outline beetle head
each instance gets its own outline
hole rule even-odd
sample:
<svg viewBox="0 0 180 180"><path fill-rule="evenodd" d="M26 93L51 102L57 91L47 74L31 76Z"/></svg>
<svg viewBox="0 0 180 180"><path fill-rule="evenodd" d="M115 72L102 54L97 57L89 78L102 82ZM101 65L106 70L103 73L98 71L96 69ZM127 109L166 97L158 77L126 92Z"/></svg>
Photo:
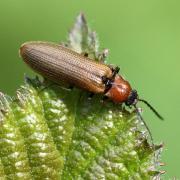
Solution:
<svg viewBox="0 0 180 180"><path fill-rule="evenodd" d="M138 95L136 90L131 90L130 95L128 97L127 101L125 102L127 106L129 106L137 104L138 100Z"/></svg>

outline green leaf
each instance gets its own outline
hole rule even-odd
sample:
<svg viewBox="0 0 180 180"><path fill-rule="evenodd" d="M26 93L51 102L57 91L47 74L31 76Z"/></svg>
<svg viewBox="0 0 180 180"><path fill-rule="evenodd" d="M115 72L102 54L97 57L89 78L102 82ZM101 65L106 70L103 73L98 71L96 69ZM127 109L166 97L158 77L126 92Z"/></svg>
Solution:
<svg viewBox="0 0 180 180"><path fill-rule="evenodd" d="M102 102L102 95L96 95L91 99L89 99L89 93L75 88L71 90L56 85L50 86L48 81L40 81L37 77L33 79L27 78L25 84L17 91L16 96L12 98L1 93L0 96L0 121L1 125L0 132L0 179L77 179L156 179L160 178L161 173L159 170L159 156L162 149L161 145L152 146L148 141L148 136L147 131L138 118L134 110L111 102ZM72 49L80 53L88 53L91 58L100 61L104 61L108 51L99 52L98 48L99 44L95 32L91 31L88 26L84 15L81 13L77 18L74 27L70 30L67 46Z"/></svg>
<svg viewBox="0 0 180 180"><path fill-rule="evenodd" d="M98 53L99 43L95 32L91 31L87 24L85 17L83 13L82 13L77 16L76 21L74 25L69 34L69 37L67 46L75 51L79 53L88 53L89 56L93 58L98 58Z"/></svg>

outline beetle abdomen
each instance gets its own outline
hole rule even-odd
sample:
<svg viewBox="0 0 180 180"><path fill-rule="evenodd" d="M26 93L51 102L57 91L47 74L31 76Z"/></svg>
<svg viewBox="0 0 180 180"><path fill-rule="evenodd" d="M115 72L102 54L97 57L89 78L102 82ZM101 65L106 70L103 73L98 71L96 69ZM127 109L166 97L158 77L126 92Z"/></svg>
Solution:
<svg viewBox="0 0 180 180"><path fill-rule="evenodd" d="M59 84L63 81L80 88L96 93L103 93L105 89L105 85L102 81L102 77L104 76L108 78L112 77L112 71L107 65L96 62L73 51L69 49L59 45L47 42L29 42L22 45L20 49L20 54L25 62L37 72L43 76Z"/></svg>

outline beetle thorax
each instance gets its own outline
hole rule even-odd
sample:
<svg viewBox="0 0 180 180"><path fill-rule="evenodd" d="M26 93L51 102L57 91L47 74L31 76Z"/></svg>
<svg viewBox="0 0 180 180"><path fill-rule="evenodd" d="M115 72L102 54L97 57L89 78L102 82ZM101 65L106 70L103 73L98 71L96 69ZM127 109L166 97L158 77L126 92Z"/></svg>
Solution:
<svg viewBox="0 0 180 180"><path fill-rule="evenodd" d="M119 75L116 75L114 81L112 82L112 86L105 95L109 97L113 101L117 103L121 103L126 102L130 94L132 89L129 83L125 80Z"/></svg>

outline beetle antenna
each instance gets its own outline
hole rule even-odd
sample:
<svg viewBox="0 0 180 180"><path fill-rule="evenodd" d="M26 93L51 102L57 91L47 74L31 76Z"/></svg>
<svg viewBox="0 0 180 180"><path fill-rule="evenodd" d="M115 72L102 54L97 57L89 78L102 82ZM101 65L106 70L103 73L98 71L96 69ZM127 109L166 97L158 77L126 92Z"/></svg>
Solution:
<svg viewBox="0 0 180 180"><path fill-rule="evenodd" d="M150 136L151 141L154 148L154 144L153 141L154 143L153 139L152 134L147 124L144 120L140 112L140 111L136 105L134 105L137 115L137 116L142 123L143 121L143 123L147 130Z"/></svg>
<svg viewBox="0 0 180 180"><path fill-rule="evenodd" d="M147 105L154 113L160 120L164 120L164 118L155 110L156 109L152 107L147 101L142 99L137 99Z"/></svg>

